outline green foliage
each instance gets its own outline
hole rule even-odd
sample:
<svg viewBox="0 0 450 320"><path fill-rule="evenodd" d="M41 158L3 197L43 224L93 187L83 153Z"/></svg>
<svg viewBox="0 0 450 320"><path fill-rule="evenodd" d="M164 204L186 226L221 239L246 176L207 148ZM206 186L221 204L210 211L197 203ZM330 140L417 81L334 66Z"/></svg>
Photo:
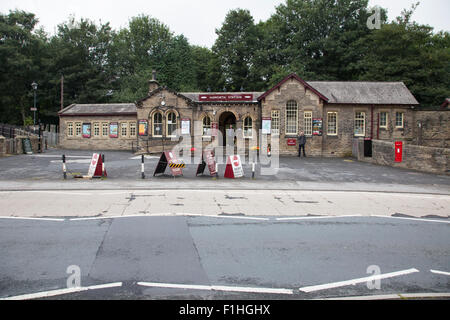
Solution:
<svg viewBox="0 0 450 320"><path fill-rule="evenodd" d="M275 8L275 13L267 20L256 23L248 10L238 9L228 12L222 26L216 30L217 39L212 49L191 45L183 35L175 35L168 26L156 19L146 15L131 18L127 27L115 31L107 24L98 24L86 19L76 20L72 17L60 25L56 34L50 38L42 29L35 29L38 21L34 14L16 10L0 16L0 116L0 122L19 124L27 123L32 116L33 92L30 84L34 81L38 83L36 94L38 111L37 120L57 123L60 106L60 80L64 74L64 106L75 103L132 102L148 95L148 81L152 76L152 70L157 70L157 82L178 91L241 91L265 91L293 71L306 80L373 81L403 81L423 106L440 105L445 98L450 96L450 32L434 33L431 27L417 24L412 18L419 3L403 11L400 17L388 23L385 9L381 11L382 28L378 30L369 30L366 22L373 12L368 6L368 0L287 0Z"/></svg>

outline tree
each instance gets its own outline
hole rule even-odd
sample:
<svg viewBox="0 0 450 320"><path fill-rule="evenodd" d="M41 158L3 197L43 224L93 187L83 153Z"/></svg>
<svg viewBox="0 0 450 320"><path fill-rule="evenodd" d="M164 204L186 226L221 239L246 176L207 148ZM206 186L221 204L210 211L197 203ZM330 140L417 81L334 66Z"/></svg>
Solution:
<svg viewBox="0 0 450 320"><path fill-rule="evenodd" d="M23 124L26 118L29 113L29 109L32 105L33 99L31 84L38 77L39 69L36 63L38 53L45 40L41 38L43 33L34 33L34 29L38 21L34 14L16 10L6 15L0 14L0 61L3 61L0 65L0 121L16 124Z"/></svg>
<svg viewBox="0 0 450 320"><path fill-rule="evenodd" d="M236 10L231 10L227 15L221 28L215 30L218 37L212 49L217 58L220 63L220 67L225 79L225 85L232 91L239 91L242 86L246 90L253 90L258 87L256 74L252 70L254 67L254 52L256 51L258 42L257 30L253 18L248 10L238 9Z"/></svg>
<svg viewBox="0 0 450 320"><path fill-rule="evenodd" d="M448 75L450 71L450 33L442 32L433 35L433 27L421 25L411 21L411 17L417 5L408 10L404 10L401 16L391 23L383 25L381 29L375 31L361 40L367 49L359 65L362 71L361 80L394 81L403 81L423 106L439 105L446 97L450 96L450 80Z"/></svg>
<svg viewBox="0 0 450 320"><path fill-rule="evenodd" d="M52 55L53 65L49 68L52 75L51 82L56 86L59 81L61 74L64 75L64 97L65 105L73 103L95 103L106 102L107 98L106 94L110 88L110 84L113 79L111 72L111 66L109 62L109 54L112 36L112 30L108 23L97 26L94 22L84 19L77 21L72 17L67 22L59 25L57 34L51 38L49 45Z"/></svg>
<svg viewBox="0 0 450 320"><path fill-rule="evenodd" d="M331 80L351 80L358 76L358 71L353 69L353 63L361 59L362 48L358 40L368 34L370 30L367 26L367 20L370 15L367 0L287 0L286 3L278 6L275 13L265 25L268 29L267 34L271 39L269 43L268 54L278 66L285 70L300 73L304 78ZM382 10L382 21L386 21L386 12Z"/></svg>

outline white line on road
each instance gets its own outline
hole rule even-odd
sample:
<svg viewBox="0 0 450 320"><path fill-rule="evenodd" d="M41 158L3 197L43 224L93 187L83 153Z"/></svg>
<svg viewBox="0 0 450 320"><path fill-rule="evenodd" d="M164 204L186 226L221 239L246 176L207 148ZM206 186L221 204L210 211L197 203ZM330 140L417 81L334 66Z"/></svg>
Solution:
<svg viewBox="0 0 450 320"><path fill-rule="evenodd" d="M280 221L299 220L319 219L325 219L338 218L357 217L362 217L362 215L345 215L341 216L313 216L295 217L281 218L277 218L274 220Z"/></svg>
<svg viewBox="0 0 450 320"><path fill-rule="evenodd" d="M413 298L411 299L420 298L441 298L450 297L450 293L412 293L407 294L400 294L378 295L356 296L334 298L312 299L315 300L385 300L400 299L404 299Z"/></svg>
<svg viewBox="0 0 450 320"><path fill-rule="evenodd" d="M114 219L125 218L142 217L146 217L150 218L152 217L181 216L207 217L220 218L228 218L241 219L256 220L267 221L271 219L267 218L247 217L243 216L209 215L196 214L184 213L158 213L156 214L131 215L119 216L103 216L95 217L75 218L71 218L70 221L80 221L91 220Z"/></svg>
<svg viewBox="0 0 450 320"><path fill-rule="evenodd" d="M450 276L450 272L446 272L437 270L431 270L429 271L436 274L440 274Z"/></svg>
<svg viewBox="0 0 450 320"><path fill-rule="evenodd" d="M51 218L40 218L26 217L22 217L4 216L0 216L0 219L7 219L24 220L33 220L50 221L55 221L60 222L65 221L65 219Z"/></svg>
<svg viewBox="0 0 450 320"><path fill-rule="evenodd" d="M294 290L290 289L267 288L245 287L221 286L211 285L213 286L203 285L199 285L177 284L165 283L143 282L136 283L141 286L151 287L168 288L184 289L201 290L206 290L210 291L212 290L216 291L237 292L260 293L283 294L287 294L292 295Z"/></svg>
<svg viewBox="0 0 450 320"><path fill-rule="evenodd" d="M67 294L91 290L103 289L107 288L120 287L122 286L122 282L113 283L83 287L78 287L62 289L47 291L29 294L15 296L4 298L0 298L0 300L26 300L33 299L50 297L55 296Z"/></svg>
<svg viewBox="0 0 450 320"><path fill-rule="evenodd" d="M312 286L303 287L299 289L299 290L307 293L317 291L346 286L351 285L355 285L361 283L388 278L400 276L418 272L420 271L412 267L412 269L410 269L389 273L376 275L367 277L360 278L344 281L325 284Z"/></svg>
<svg viewBox="0 0 450 320"><path fill-rule="evenodd" d="M377 215L370 215L370 217L386 218L397 219L411 220L416 221L433 222L446 223L450 223L450 221L440 220L435 220L423 218L418 218L400 217L387 216Z"/></svg>

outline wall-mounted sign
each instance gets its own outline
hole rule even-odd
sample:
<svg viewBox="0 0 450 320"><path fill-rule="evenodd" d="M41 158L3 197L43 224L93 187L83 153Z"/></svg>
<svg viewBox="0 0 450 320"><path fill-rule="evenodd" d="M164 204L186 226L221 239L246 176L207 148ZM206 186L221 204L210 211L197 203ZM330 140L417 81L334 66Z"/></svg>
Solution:
<svg viewBox="0 0 450 320"><path fill-rule="evenodd" d="M202 94L200 95L199 96L199 101L202 102L226 101L253 101L253 94Z"/></svg>
<svg viewBox="0 0 450 320"><path fill-rule="evenodd" d="M83 123L82 126L82 137L85 138L90 138L91 136L91 124L89 123Z"/></svg>
<svg viewBox="0 0 450 320"><path fill-rule="evenodd" d="M146 120L139 120L138 123L138 132L139 136L147 136L148 134L148 121Z"/></svg>
<svg viewBox="0 0 450 320"><path fill-rule="evenodd" d="M290 146L296 146L297 144L297 139L293 138L289 139L287 139L287 145Z"/></svg>
<svg viewBox="0 0 450 320"><path fill-rule="evenodd" d="M190 119L181 119L181 134L184 135L189 135L190 133Z"/></svg>
<svg viewBox="0 0 450 320"><path fill-rule="evenodd" d="M109 128L109 137L112 138L118 138L118 123L116 122L111 122Z"/></svg>
<svg viewBox="0 0 450 320"><path fill-rule="evenodd" d="M323 129L323 125L322 118L316 118L312 120L312 133L313 135L322 136Z"/></svg>
<svg viewBox="0 0 450 320"><path fill-rule="evenodd" d="M270 134L271 132L271 119L270 117L268 118L262 118L262 134Z"/></svg>

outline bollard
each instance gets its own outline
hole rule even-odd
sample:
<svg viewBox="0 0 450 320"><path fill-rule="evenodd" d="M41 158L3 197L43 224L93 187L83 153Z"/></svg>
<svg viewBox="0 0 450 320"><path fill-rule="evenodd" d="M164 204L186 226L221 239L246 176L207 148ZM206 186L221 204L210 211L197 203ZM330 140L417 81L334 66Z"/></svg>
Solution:
<svg viewBox="0 0 450 320"><path fill-rule="evenodd" d="M252 179L256 178L255 177L255 162L252 162Z"/></svg>
<svg viewBox="0 0 450 320"><path fill-rule="evenodd" d="M67 179L66 166L66 158L64 154L62 155L63 169L63 175L64 179Z"/></svg>
<svg viewBox="0 0 450 320"><path fill-rule="evenodd" d="M105 175L105 158L104 154L101 155L102 159L102 179Z"/></svg>
<svg viewBox="0 0 450 320"><path fill-rule="evenodd" d="M145 175L144 162L144 156L142 153L141 162L141 175L142 179L145 179Z"/></svg>

